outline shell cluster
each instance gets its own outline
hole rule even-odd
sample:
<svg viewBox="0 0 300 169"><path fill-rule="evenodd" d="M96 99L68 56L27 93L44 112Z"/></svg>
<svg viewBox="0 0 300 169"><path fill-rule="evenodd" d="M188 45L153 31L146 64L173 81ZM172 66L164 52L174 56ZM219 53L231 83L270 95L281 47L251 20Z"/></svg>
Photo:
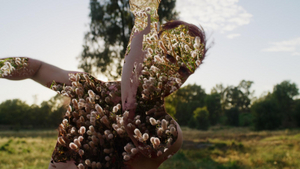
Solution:
<svg viewBox="0 0 300 169"><path fill-rule="evenodd" d="M1 60L0 61L0 75L1 77L5 77L11 75L11 73L15 70L25 69L27 66L28 58L22 58L16 57L18 58L8 58Z"/></svg>
<svg viewBox="0 0 300 169"><path fill-rule="evenodd" d="M139 99L140 101L134 119L128 119L128 111L122 112L120 96L120 82L110 82L104 83L87 74L70 74L71 86L65 86L62 84L53 83L51 88L63 95L71 98L71 103L68 107L63 120L59 127L59 135L56 147L53 153L52 157L55 162L64 162L70 160L74 160L79 168L122 168L125 162L131 160L140 151L148 150L149 157L154 156L159 156L171 146L177 137L177 127L174 120L168 115L164 111L163 105L161 100L157 101L150 99ZM134 137L140 146L135 145L126 132L125 127L131 128L134 132ZM127 126L124 126L126 120L128 120Z"/></svg>

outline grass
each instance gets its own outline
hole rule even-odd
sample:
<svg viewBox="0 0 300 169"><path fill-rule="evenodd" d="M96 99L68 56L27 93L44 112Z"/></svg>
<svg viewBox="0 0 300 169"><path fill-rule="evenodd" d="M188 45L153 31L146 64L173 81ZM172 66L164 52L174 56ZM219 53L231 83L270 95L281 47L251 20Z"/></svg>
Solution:
<svg viewBox="0 0 300 169"><path fill-rule="evenodd" d="M48 168L49 161L51 160L51 155L53 150L56 143L56 139L57 133L55 130L51 130L47 131L21 131L17 132L9 131L0 131L0 168L3 169L43 169Z"/></svg>
<svg viewBox="0 0 300 169"><path fill-rule="evenodd" d="M255 132L251 131L247 128L228 128L216 127L206 131L193 130L188 128L183 128L184 138L184 142L181 150L170 159L161 165L160 169L170 169L168 168L177 169L185 168L194 169L253 169L251 168L260 169L296 169L300 168L300 161L298 160L300 157L300 134L299 130L262 131L260 132Z"/></svg>
<svg viewBox="0 0 300 169"><path fill-rule="evenodd" d="M187 128L183 128L184 142L181 150L176 154L160 166L159 169L222 169L248 169L252 168L263 169L295 169L300 168L300 137L300 130L291 130L269 131L254 132L246 128L214 127L207 131L194 130ZM54 147L56 142L56 136L57 134L55 130L46 130L42 131L21 131L17 132L9 131L0 131L0 169L6 169L16 168L32 169L47 168Z"/></svg>

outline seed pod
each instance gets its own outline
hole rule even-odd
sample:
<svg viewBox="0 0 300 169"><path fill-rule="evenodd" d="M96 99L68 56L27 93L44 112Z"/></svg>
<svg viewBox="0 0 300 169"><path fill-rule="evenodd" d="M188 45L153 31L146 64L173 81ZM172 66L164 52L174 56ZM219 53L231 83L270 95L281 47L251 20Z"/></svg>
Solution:
<svg viewBox="0 0 300 169"><path fill-rule="evenodd" d="M105 148L103 151L104 153L108 154L112 151L109 149Z"/></svg>
<svg viewBox="0 0 300 169"><path fill-rule="evenodd" d="M79 140L78 139L74 139L74 143L79 147L81 147L81 144Z"/></svg>
<svg viewBox="0 0 300 169"><path fill-rule="evenodd" d="M64 139L62 137L58 137L58 143L62 145L64 145L66 143Z"/></svg>
<svg viewBox="0 0 300 169"><path fill-rule="evenodd" d="M199 36L196 36L195 39L195 44L200 44L201 42L201 40Z"/></svg>
<svg viewBox="0 0 300 169"><path fill-rule="evenodd" d="M123 129L119 128L118 127L117 132L120 136L121 135L125 132Z"/></svg>
<svg viewBox="0 0 300 169"><path fill-rule="evenodd" d="M108 161L110 160L110 157L109 156L105 156L105 160Z"/></svg>
<svg viewBox="0 0 300 169"><path fill-rule="evenodd" d="M102 166L100 162L96 162L98 163L96 165L98 169L102 168Z"/></svg>
<svg viewBox="0 0 300 169"><path fill-rule="evenodd" d="M136 126L137 125L140 125L141 123L141 121L139 119L135 121Z"/></svg>
<svg viewBox="0 0 300 169"><path fill-rule="evenodd" d="M123 159L126 161L130 160L130 155L125 155L124 154Z"/></svg>
<svg viewBox="0 0 300 169"><path fill-rule="evenodd" d="M92 90L88 90L88 94L90 98L95 98L96 95L95 94Z"/></svg>
<svg viewBox="0 0 300 169"><path fill-rule="evenodd" d="M142 135L139 129L137 127L134 131L135 135L138 137L142 137Z"/></svg>
<svg viewBox="0 0 300 169"><path fill-rule="evenodd" d="M161 145L160 144L160 139L158 138L154 138L154 144L157 146Z"/></svg>
<svg viewBox="0 0 300 169"><path fill-rule="evenodd" d="M129 115L129 111L125 111L123 114L123 118L125 118L126 119Z"/></svg>
<svg viewBox="0 0 300 169"><path fill-rule="evenodd" d="M157 134L160 138L163 134L164 131L161 127L157 129Z"/></svg>
<svg viewBox="0 0 300 169"><path fill-rule="evenodd" d="M201 63L201 61L200 60L196 60L196 64L198 67Z"/></svg>
<svg viewBox="0 0 300 169"><path fill-rule="evenodd" d="M84 155L84 150L80 149L78 152L79 155L82 156Z"/></svg>
<svg viewBox="0 0 300 169"><path fill-rule="evenodd" d="M133 148L132 147L131 152L133 155L137 154L139 150L137 148Z"/></svg>
<svg viewBox="0 0 300 169"><path fill-rule="evenodd" d="M94 126L90 125L92 126L89 126L89 130L93 133L95 132Z"/></svg>
<svg viewBox="0 0 300 169"><path fill-rule="evenodd" d="M81 163L77 166L78 168L79 169L85 169L84 165Z"/></svg>
<svg viewBox="0 0 300 169"><path fill-rule="evenodd" d="M90 147L94 148L95 146L93 141L90 141L89 144Z"/></svg>
<svg viewBox="0 0 300 169"><path fill-rule="evenodd" d="M91 166L91 162L88 158L87 160L86 158L85 163L87 166Z"/></svg>
<svg viewBox="0 0 300 169"><path fill-rule="evenodd" d="M162 129L165 130L167 129L168 122L164 119L163 119L161 123Z"/></svg>
<svg viewBox="0 0 300 169"><path fill-rule="evenodd" d="M144 141L148 140L149 137L148 133L144 133L143 136L142 136Z"/></svg>
<svg viewBox="0 0 300 169"><path fill-rule="evenodd" d="M89 149L89 145L88 144L84 144L83 147L86 151L87 150Z"/></svg>
<svg viewBox="0 0 300 169"><path fill-rule="evenodd" d="M82 135L85 134L86 130L87 129L83 126L81 126L78 132L80 132L78 133Z"/></svg>
<svg viewBox="0 0 300 169"><path fill-rule="evenodd" d="M69 147L73 150L77 150L78 148L78 147L75 143L71 142L69 145Z"/></svg>
<svg viewBox="0 0 300 169"><path fill-rule="evenodd" d="M95 135L92 136L92 141L93 141L95 145L97 145L99 140L97 139Z"/></svg>
<svg viewBox="0 0 300 169"><path fill-rule="evenodd" d="M113 139L113 134L110 134L106 137L108 137L108 139Z"/></svg>
<svg viewBox="0 0 300 169"><path fill-rule="evenodd" d="M92 169L94 169L98 166L96 166L96 162L94 160L92 163Z"/></svg>
<svg viewBox="0 0 300 169"><path fill-rule="evenodd" d="M105 115L99 120L108 127L110 127L110 123L106 115Z"/></svg>
<svg viewBox="0 0 300 169"><path fill-rule="evenodd" d="M70 134L75 134L76 132L76 128L74 127L72 127L70 132L72 133Z"/></svg>
<svg viewBox="0 0 300 169"><path fill-rule="evenodd" d="M149 120L151 124L152 126L153 124L153 126L157 124L157 121L152 117L151 116Z"/></svg>
<svg viewBox="0 0 300 169"><path fill-rule="evenodd" d="M119 110L117 106L114 106L112 112L115 113Z"/></svg>

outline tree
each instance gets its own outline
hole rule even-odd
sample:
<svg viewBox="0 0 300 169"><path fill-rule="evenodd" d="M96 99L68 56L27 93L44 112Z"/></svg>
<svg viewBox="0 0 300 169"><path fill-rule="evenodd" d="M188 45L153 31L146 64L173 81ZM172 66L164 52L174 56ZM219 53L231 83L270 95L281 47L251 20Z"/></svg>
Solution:
<svg viewBox="0 0 300 169"><path fill-rule="evenodd" d="M65 102L69 100L64 97L60 95L56 95L48 101L43 101L40 106L34 104L30 106L26 104L27 103L18 99L10 100L3 101L0 105L0 126L2 125L6 126L10 126L10 128L18 129L23 128L38 128L36 127L43 128L53 128L57 127L62 120L63 114L66 110L66 104Z"/></svg>
<svg viewBox="0 0 300 169"><path fill-rule="evenodd" d="M205 104L209 113L209 120L211 125L214 125L218 123L219 121L220 116L222 112L221 108L220 95L217 93L213 93L211 94L206 96L205 100Z"/></svg>
<svg viewBox="0 0 300 169"><path fill-rule="evenodd" d="M235 126L239 126L239 111L237 107L232 107L232 108L225 110L226 120L226 124L228 125Z"/></svg>
<svg viewBox="0 0 300 169"><path fill-rule="evenodd" d="M292 107L293 109L294 100L295 96L296 96L299 94L297 85L294 83L289 82L291 81L284 81L274 86L272 96L276 101L279 106L279 108L281 112L284 116L283 117L283 126L286 127L292 127L291 124L294 124L292 116L293 112Z"/></svg>
<svg viewBox="0 0 300 169"><path fill-rule="evenodd" d="M251 86L253 83L252 81L248 81L242 80L239 84L238 86L228 86L224 91L224 102L223 102L225 109L237 108L240 112L250 112L251 98L252 94L253 96L254 91L251 92L250 90Z"/></svg>
<svg viewBox="0 0 300 169"><path fill-rule="evenodd" d="M295 100L293 108L293 120L294 118L297 126L298 127L300 127L300 99L296 100Z"/></svg>
<svg viewBox="0 0 300 169"><path fill-rule="evenodd" d="M224 113L225 109L225 101L226 99L225 94L225 90L226 88L222 85L224 84L219 83L221 84L218 84L214 87L212 88L211 93L211 94L215 94L215 93L219 94L220 98L221 106L222 113Z"/></svg>
<svg viewBox="0 0 300 169"><path fill-rule="evenodd" d="M91 20L90 27L90 31L85 34L84 41L83 50L81 54L80 59L79 68L83 69L85 72L94 73L101 73L109 78L115 79L119 77L121 73L124 56L129 39L132 28L134 24L134 20L133 16L130 12L129 4L129 0L90 0L90 15ZM161 2L158 11L160 18L160 23L167 20L176 19L178 13L174 9L176 0L165 0Z"/></svg>
<svg viewBox="0 0 300 169"><path fill-rule="evenodd" d="M0 106L0 125L4 125L11 126L11 128L19 130L21 126L27 125L30 120L30 118L28 115L29 109L30 111L30 106L25 103L25 102L18 99L14 99L12 100L7 100L1 103Z"/></svg>
<svg viewBox="0 0 300 169"><path fill-rule="evenodd" d="M203 130L207 130L209 126L209 113L206 107L201 107L203 108L198 108L193 112L193 116L191 118L189 122L189 127Z"/></svg>
<svg viewBox="0 0 300 169"><path fill-rule="evenodd" d="M280 105L276 104L276 100L272 98L266 98L265 100L258 102L254 103L251 109L253 115L253 119L254 129L257 130L273 130L279 128L282 122L282 115L279 110L279 106Z"/></svg>
<svg viewBox="0 0 300 169"><path fill-rule="evenodd" d="M173 104L176 108L176 112L175 117L180 125L187 125L189 120L193 115L193 113L196 108L205 106L205 99L206 95L205 90L201 88L202 87L195 84L191 85L190 84L186 86L185 86L177 91L174 95L172 106Z"/></svg>

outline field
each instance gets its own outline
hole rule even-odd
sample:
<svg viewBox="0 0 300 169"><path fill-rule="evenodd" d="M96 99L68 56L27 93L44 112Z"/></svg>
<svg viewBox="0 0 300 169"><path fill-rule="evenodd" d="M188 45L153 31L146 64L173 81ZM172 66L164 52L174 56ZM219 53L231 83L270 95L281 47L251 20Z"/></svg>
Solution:
<svg viewBox="0 0 300 169"><path fill-rule="evenodd" d="M275 169L295 169L300 168L300 130L291 130L269 131L254 132L246 128L234 128L216 127L206 131L193 130L188 128L183 128L184 136L184 143L181 150L175 155L164 163L159 169L232 169L244 169L251 168L266 169L270 168ZM56 136L57 134L55 130L49 130L45 131L21 131L17 132L7 131L0 131L0 169L20 168L29 169L42 169L47 168L53 148L56 142Z"/></svg>

